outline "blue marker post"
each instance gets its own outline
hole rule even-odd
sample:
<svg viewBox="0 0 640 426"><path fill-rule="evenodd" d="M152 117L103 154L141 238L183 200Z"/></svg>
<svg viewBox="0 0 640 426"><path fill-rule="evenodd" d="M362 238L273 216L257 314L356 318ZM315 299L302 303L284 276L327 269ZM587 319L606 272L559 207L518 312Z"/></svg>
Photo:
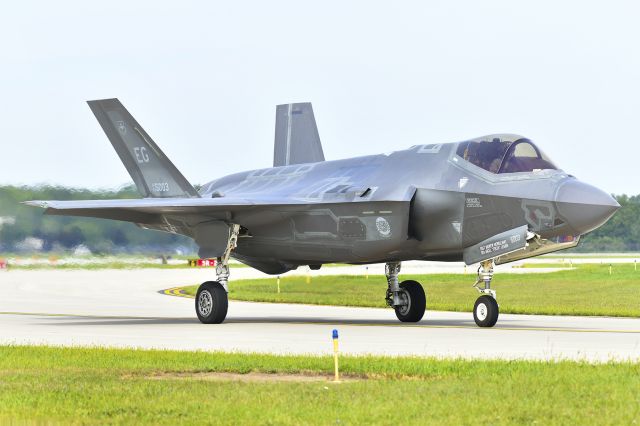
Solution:
<svg viewBox="0 0 640 426"><path fill-rule="evenodd" d="M334 355L334 382L339 382L339 377L338 356L338 330L334 329L332 332L333 343Z"/></svg>

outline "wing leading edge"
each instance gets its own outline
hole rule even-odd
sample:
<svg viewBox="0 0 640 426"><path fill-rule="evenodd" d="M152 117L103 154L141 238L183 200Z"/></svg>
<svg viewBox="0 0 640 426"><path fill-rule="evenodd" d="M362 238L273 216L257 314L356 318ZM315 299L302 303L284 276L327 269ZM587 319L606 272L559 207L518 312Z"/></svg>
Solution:
<svg viewBox="0 0 640 426"><path fill-rule="evenodd" d="M180 198L146 199L91 200L71 201L27 201L22 204L44 208L47 215L67 215L119 220L137 223L155 224L161 215L189 215L194 214L203 215L220 213L224 215L258 206L284 205L281 201L268 199L258 200L249 200L238 198ZM295 205L299 203L289 201L285 205ZM302 201L298 204L308 203Z"/></svg>

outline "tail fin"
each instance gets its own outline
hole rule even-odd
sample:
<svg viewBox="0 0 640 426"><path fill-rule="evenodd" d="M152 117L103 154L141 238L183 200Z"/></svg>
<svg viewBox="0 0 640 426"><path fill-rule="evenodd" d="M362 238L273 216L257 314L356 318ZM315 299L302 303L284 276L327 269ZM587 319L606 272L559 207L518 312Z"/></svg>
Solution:
<svg viewBox="0 0 640 426"><path fill-rule="evenodd" d="M278 105L276 111L275 146L274 147L274 167L286 165L324 161L324 156L315 120L311 103L296 103L288 104Z"/></svg>
<svg viewBox="0 0 640 426"><path fill-rule="evenodd" d="M199 197L198 193L177 169L120 102L118 99L88 100L88 104L136 185L139 192L146 198L166 198Z"/></svg>

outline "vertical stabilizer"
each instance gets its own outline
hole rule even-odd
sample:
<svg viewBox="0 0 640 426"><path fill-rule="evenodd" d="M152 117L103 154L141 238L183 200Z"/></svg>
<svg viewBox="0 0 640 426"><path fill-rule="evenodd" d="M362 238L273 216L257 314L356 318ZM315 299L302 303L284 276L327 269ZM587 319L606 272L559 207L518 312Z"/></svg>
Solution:
<svg viewBox="0 0 640 426"><path fill-rule="evenodd" d="M118 99L105 99L101 100L88 101L88 104L136 185L139 192L146 198L166 198L199 197L198 193L184 177L119 101Z"/></svg>
<svg viewBox="0 0 640 426"><path fill-rule="evenodd" d="M289 104L278 105L276 111L276 120L274 154L274 167L294 164L318 162L324 161L324 156L317 128L311 103L295 103Z"/></svg>

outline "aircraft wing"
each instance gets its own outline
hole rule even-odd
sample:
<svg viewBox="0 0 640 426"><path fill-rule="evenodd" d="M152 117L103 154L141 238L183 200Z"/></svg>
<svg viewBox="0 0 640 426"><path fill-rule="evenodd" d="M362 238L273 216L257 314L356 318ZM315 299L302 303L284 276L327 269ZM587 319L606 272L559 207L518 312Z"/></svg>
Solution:
<svg viewBox="0 0 640 426"><path fill-rule="evenodd" d="M136 223L151 224L162 222L161 215L175 215L186 216L190 215L207 216L220 219L227 218L235 213L260 206L284 206L309 205L309 200L289 200L285 201L269 198L247 200L242 198L220 197L216 198L160 198L70 201L27 201L22 204L44 208L47 215L67 215L109 219L127 221Z"/></svg>

